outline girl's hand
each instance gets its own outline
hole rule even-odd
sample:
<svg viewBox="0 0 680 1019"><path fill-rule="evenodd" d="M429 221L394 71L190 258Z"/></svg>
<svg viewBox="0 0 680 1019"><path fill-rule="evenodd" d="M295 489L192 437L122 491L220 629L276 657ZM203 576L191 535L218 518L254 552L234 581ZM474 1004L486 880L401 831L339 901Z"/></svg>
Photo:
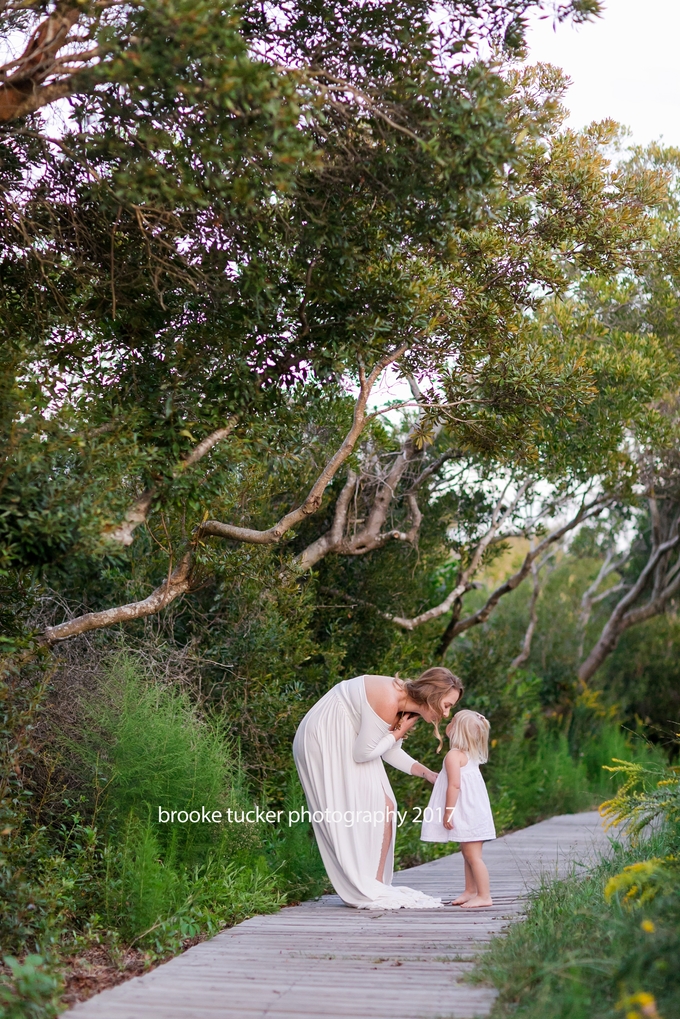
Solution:
<svg viewBox="0 0 680 1019"><path fill-rule="evenodd" d="M416 714L410 716L406 715L402 716L391 730L394 736L397 741L404 738L409 731L417 722L420 716Z"/></svg>
<svg viewBox="0 0 680 1019"><path fill-rule="evenodd" d="M444 828L448 830L452 830L453 826L454 808L445 808L443 824Z"/></svg>

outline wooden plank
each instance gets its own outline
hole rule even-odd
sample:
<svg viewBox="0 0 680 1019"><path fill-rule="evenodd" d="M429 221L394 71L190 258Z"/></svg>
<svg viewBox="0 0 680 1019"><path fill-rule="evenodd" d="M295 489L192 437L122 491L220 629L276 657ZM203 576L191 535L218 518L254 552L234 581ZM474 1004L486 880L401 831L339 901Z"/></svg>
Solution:
<svg viewBox="0 0 680 1019"><path fill-rule="evenodd" d="M468 1019L489 1015L495 996L493 989L463 983L476 951L521 914L526 892L546 875L562 875L576 862L585 869L608 844L597 813L585 813L554 818L487 844L484 854L491 874L494 907L473 912L451 907L433 910L369 911L348 909L333 895L267 916L253 917L146 974L100 994L64 1014L73 1019L221 1019L364 1019L369 1015L394 1019ZM407 884L435 896L451 897L463 887L463 863L460 854L455 854L394 875L394 884Z"/></svg>

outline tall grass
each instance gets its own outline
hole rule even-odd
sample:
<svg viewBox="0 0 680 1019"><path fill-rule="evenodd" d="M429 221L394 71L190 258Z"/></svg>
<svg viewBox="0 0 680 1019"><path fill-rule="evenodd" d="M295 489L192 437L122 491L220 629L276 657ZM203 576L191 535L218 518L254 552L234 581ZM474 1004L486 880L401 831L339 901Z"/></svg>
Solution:
<svg viewBox="0 0 680 1019"><path fill-rule="evenodd" d="M332 889L319 853L310 822L306 821L278 827L270 833L268 847L277 872L279 886L284 888L290 900L299 901L315 897ZM300 811L300 807L307 804L295 767L291 767L286 787L286 794L283 804L287 818L289 811Z"/></svg>
<svg viewBox="0 0 680 1019"><path fill-rule="evenodd" d="M226 824L227 810L251 807L237 756L218 725L201 717L185 694L148 679L131 656L118 655L110 662L105 682L94 692L82 698L78 731L62 735L62 746L90 797L72 823L52 835L64 868L91 872L92 881L83 883L83 894L73 902L80 924L112 931L123 943L153 946L159 953L170 949L183 939L216 930L252 914L270 911L283 903L285 894L263 837L256 824ZM222 811L223 822L160 823L159 807L166 811Z"/></svg>
<svg viewBox="0 0 680 1019"><path fill-rule="evenodd" d="M680 977L677 964L680 954L680 887L671 888L641 909L627 909L620 900L606 901L605 889L609 880L626 866L661 855L669 849L664 835L656 835L637 848L620 847L611 859L602 862L592 874L544 884L533 896L526 919L510 928L507 934L496 939L480 962L474 979L492 982L501 992L493 1014L495 1018L511 1016L523 1019L622 1019L673 1019L680 1014Z"/></svg>
<svg viewBox="0 0 680 1019"><path fill-rule="evenodd" d="M94 791L94 814L120 830L130 817L153 822L157 840L169 857L188 865L200 861L215 842L221 842L228 831L234 842L231 851L248 850L258 838L252 826L245 825L220 828L210 823L158 825L158 809L227 811L247 804L245 784L237 755L217 720L206 720L199 715L185 692L149 680L130 655L117 655L111 660L104 683L82 700L78 731L64 742L68 751L89 776L88 787Z"/></svg>
<svg viewBox="0 0 680 1019"><path fill-rule="evenodd" d="M497 825L501 831L522 827L550 816L595 809L605 797L610 795L619 779L605 769L615 757L638 761L664 760L663 753L640 738L626 732L612 719L591 717L590 724L575 726L552 726L540 717L533 722L534 734L528 739L524 733L524 723L518 726L512 736L493 750L486 775Z"/></svg>

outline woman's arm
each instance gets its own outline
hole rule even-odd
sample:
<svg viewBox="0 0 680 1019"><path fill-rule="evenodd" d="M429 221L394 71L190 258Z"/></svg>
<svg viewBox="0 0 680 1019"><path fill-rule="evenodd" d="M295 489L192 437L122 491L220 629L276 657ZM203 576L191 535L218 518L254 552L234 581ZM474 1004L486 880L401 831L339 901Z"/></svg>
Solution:
<svg viewBox="0 0 680 1019"><path fill-rule="evenodd" d="M405 773L426 779L432 783L436 780L437 774L418 762L402 749L400 740L395 745L382 755L383 760L392 766Z"/></svg>
<svg viewBox="0 0 680 1019"><path fill-rule="evenodd" d="M453 826L454 808L457 802L460 791L460 767L465 764L467 760L466 756L460 751L456 750L452 750L445 756L445 767L448 780L447 789L445 811L443 822L444 827L448 830L452 830Z"/></svg>
<svg viewBox="0 0 680 1019"><path fill-rule="evenodd" d="M409 773L415 776L424 778L432 784L434 784L438 776L438 773L430 769L421 763L416 761L414 761Z"/></svg>
<svg viewBox="0 0 680 1019"><path fill-rule="evenodd" d="M390 731L383 735L377 731L374 724L372 725L370 719L362 720L362 724L353 746L353 758L356 763L366 763L384 755L395 748L396 742L394 734Z"/></svg>

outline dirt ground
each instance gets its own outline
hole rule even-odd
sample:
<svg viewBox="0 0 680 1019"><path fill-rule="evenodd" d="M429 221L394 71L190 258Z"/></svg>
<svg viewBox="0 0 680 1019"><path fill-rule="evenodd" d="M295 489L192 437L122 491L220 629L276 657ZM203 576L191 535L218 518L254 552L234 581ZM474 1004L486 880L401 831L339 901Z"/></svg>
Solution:
<svg viewBox="0 0 680 1019"><path fill-rule="evenodd" d="M64 982L62 1001L65 1006L70 1007L120 983L144 973L166 961L140 949L130 948L114 955L106 946L94 946L81 954L63 959L64 966L61 971ZM186 940L182 945L182 951L186 950L201 941L201 936Z"/></svg>

